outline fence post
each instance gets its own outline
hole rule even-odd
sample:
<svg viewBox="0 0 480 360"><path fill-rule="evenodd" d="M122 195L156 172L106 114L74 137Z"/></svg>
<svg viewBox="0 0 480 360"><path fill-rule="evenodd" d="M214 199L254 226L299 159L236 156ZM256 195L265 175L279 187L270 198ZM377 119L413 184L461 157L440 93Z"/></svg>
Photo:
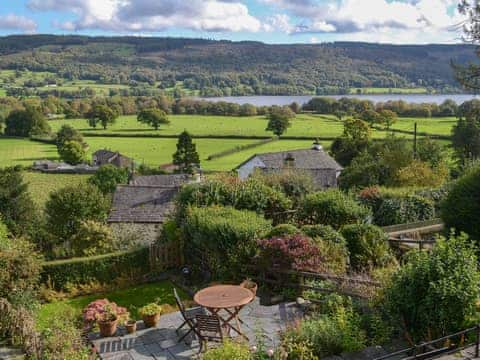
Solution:
<svg viewBox="0 0 480 360"><path fill-rule="evenodd" d="M475 357L477 358L479 357L480 345L480 326L478 323L476 326L476 342L475 353Z"/></svg>

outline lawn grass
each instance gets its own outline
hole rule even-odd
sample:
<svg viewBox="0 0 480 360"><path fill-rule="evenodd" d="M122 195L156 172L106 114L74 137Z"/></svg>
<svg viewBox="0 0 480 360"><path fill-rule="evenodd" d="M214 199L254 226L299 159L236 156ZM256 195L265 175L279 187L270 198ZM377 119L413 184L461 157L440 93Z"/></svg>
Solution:
<svg viewBox="0 0 480 360"><path fill-rule="evenodd" d="M0 137L0 167L12 166L17 165L31 166L35 160L49 159L53 160L58 159L57 147L54 145L31 141L27 139L5 138Z"/></svg>
<svg viewBox="0 0 480 360"><path fill-rule="evenodd" d="M70 309L80 317L84 308L92 301L105 298L116 303L120 306L126 307L130 314L130 319L141 320L138 311L142 306L152 302L157 302L162 305L166 304L168 305L163 307L165 312L169 312L176 311L175 300L173 294L173 284L168 281L162 281L153 283L140 285L124 289L117 290L102 294L96 294L43 304L40 308L37 314L37 328L42 329L48 327L50 320L56 317L56 315ZM179 289L177 289L181 298L188 299L188 295Z"/></svg>
<svg viewBox="0 0 480 360"><path fill-rule="evenodd" d="M2 88L0 88L0 97L5 97L6 95L6 90Z"/></svg>
<svg viewBox="0 0 480 360"><path fill-rule="evenodd" d="M24 180L28 183L30 195L39 209L43 209L44 206L49 197L50 193L58 189L71 185L75 186L86 182L91 175L79 174L48 174L37 172L24 172L23 174Z"/></svg>

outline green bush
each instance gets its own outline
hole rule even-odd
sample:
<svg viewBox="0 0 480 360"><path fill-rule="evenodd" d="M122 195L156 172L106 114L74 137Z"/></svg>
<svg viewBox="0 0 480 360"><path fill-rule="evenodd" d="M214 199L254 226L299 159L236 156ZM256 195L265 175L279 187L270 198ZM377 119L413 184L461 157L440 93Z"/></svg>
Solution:
<svg viewBox="0 0 480 360"><path fill-rule="evenodd" d="M250 263L256 251L256 240L262 238L271 231L271 223L254 212L243 210L237 210L231 207L212 206L204 208L197 208L193 207L188 209L182 231L185 244L186 258L208 270L215 277L220 277L229 274L237 277L240 270L244 269L244 265Z"/></svg>
<svg viewBox="0 0 480 360"><path fill-rule="evenodd" d="M301 230L294 226L295 225L287 224L280 224L276 226L275 226L267 236L268 238L277 237L282 237L288 235L293 235L301 233Z"/></svg>
<svg viewBox="0 0 480 360"><path fill-rule="evenodd" d="M41 275L42 282L52 287L56 290L66 290L69 285L74 285L87 284L93 281L104 283L108 283L120 277L127 277L132 279L136 279L150 272L149 258L149 248L144 248L136 250L83 258L77 258L47 262L43 264Z"/></svg>
<svg viewBox="0 0 480 360"><path fill-rule="evenodd" d="M345 274L348 268L349 260L349 252L345 242L336 242L328 240L324 240L323 238L313 238L312 240L314 244L319 250L319 256L321 260L320 267L320 271L322 272L338 274Z"/></svg>
<svg viewBox="0 0 480 360"><path fill-rule="evenodd" d="M475 246L469 242L466 234L458 237L451 236L448 240L440 238L431 252L417 251L411 251L407 259L407 263L398 270L384 291L382 302L391 318L391 323L401 324L415 342L438 338L453 333L471 325L469 321L477 311L476 304L479 293L480 276Z"/></svg>
<svg viewBox="0 0 480 360"><path fill-rule="evenodd" d="M301 230L303 233L312 238L320 238L327 241L337 243L345 243L345 239L343 237L340 232L337 231L328 225L306 225L301 228Z"/></svg>
<svg viewBox="0 0 480 360"><path fill-rule="evenodd" d="M380 226L385 226L430 220L435 217L435 204L430 199L415 195L410 195L405 197L394 197L383 199L378 209L374 215L374 222Z"/></svg>
<svg viewBox="0 0 480 360"><path fill-rule="evenodd" d="M301 203L300 208L297 215L299 223L304 224L318 224L329 225L336 229L338 229L345 225L364 222L370 215L368 208L360 204L352 197L337 190L326 190L328 191L318 192L307 195Z"/></svg>
<svg viewBox="0 0 480 360"><path fill-rule="evenodd" d="M366 339L364 332L360 327L360 317L349 307L338 307L333 314L318 315L320 317L304 320L302 321L297 328L290 329L284 335L282 341L282 348L284 349L301 347L310 349L314 355L321 358L333 355L338 355L344 352L351 352L359 350L365 347ZM299 359L301 358L287 357L287 359ZM312 360L312 357L307 358Z"/></svg>
<svg viewBox="0 0 480 360"><path fill-rule="evenodd" d="M370 269L381 266L385 266L391 262L393 258L390 252L387 235L382 229L376 226L368 224L353 224L344 227L341 232L346 240L350 255L351 265L357 269Z"/></svg>
<svg viewBox="0 0 480 360"><path fill-rule="evenodd" d="M476 242L480 241L480 227L479 223L480 217L480 165L469 171L462 177L454 183L449 193L441 205L441 216L447 228L455 228L456 230L465 232L471 236Z"/></svg>
<svg viewBox="0 0 480 360"><path fill-rule="evenodd" d="M230 342L232 341L227 341L217 348L211 349L205 352L202 358L204 360L253 360L253 357L248 346L248 345L240 343Z"/></svg>
<svg viewBox="0 0 480 360"><path fill-rule="evenodd" d="M177 202L178 208L178 217L183 218L186 210L190 205L198 207L203 207L213 205L230 206L240 210L251 210L263 215L270 219L274 219L275 224L284 222L286 216L285 212L291 208L291 202L283 193L268 186L256 179L251 178L241 182L237 177L231 176L221 176L199 184L193 184L183 187L179 194Z"/></svg>

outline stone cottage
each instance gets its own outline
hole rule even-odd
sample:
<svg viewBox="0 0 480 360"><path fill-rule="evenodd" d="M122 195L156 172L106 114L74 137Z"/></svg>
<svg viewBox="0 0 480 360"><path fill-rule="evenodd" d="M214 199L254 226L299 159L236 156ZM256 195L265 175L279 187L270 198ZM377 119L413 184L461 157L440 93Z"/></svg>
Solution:
<svg viewBox="0 0 480 360"><path fill-rule="evenodd" d="M311 149L295 150L283 152L256 154L251 157L237 167L236 169L240 179L246 179L258 169L265 172L279 172L288 169L294 169L305 173L311 175L315 186L318 189L337 187L338 183L338 177L343 169L330 155L325 152L320 144L314 143Z"/></svg>
<svg viewBox="0 0 480 360"><path fill-rule="evenodd" d="M180 174L168 175L134 176L128 185L118 185L113 196L112 207L108 218L108 222L115 235L119 237L123 237L127 234L131 234L141 240L145 246L155 241L162 225L169 215L174 209L174 199L178 192L181 186L191 181L191 179L188 175Z"/></svg>
<svg viewBox="0 0 480 360"><path fill-rule="evenodd" d="M134 163L133 159L127 157L123 155L118 152L115 152L108 150L103 149L95 151L92 156L92 161L94 166L101 166L110 164L119 167L132 168Z"/></svg>

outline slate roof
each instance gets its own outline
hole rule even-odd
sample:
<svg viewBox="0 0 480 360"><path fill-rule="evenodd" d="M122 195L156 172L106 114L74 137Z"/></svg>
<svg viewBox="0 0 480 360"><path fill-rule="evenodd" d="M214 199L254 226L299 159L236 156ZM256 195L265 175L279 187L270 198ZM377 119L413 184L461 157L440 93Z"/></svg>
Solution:
<svg viewBox="0 0 480 360"><path fill-rule="evenodd" d="M161 175L139 176L134 176L132 180L130 181L130 185L141 186L166 187L164 188L174 188L182 186L190 180L189 176L185 174L169 174L167 175Z"/></svg>
<svg viewBox="0 0 480 360"><path fill-rule="evenodd" d="M294 168L311 170L318 169L330 169L339 171L343 169L334 159L323 150L309 149L305 149L303 150L296 150L281 152L257 154L254 155L237 167L238 168L249 162L253 158L257 157L265 164L265 168L270 169L279 169L285 167L285 159L292 157L294 161Z"/></svg>
<svg viewBox="0 0 480 360"><path fill-rule="evenodd" d="M103 161L104 163L113 157L117 156L118 154L117 152L109 151L111 150L101 149L102 150L98 150L92 154L98 158L98 159Z"/></svg>
<svg viewBox="0 0 480 360"><path fill-rule="evenodd" d="M178 188L165 188L146 186L119 185L114 193L112 207L108 220L108 222L145 223L163 223L168 214L173 210L174 206L173 200L178 191Z"/></svg>

